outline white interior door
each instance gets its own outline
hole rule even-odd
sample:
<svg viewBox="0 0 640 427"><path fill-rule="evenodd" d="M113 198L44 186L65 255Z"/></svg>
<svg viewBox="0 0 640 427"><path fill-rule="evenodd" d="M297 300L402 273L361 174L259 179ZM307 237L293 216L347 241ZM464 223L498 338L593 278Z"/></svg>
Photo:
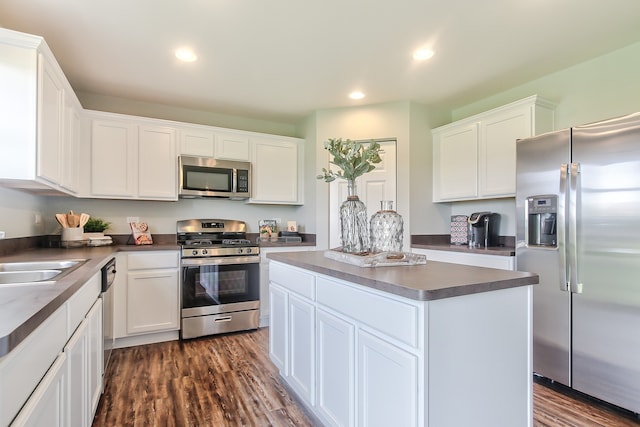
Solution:
<svg viewBox="0 0 640 427"><path fill-rule="evenodd" d="M396 193L396 140L380 140L376 141L381 145L383 151L381 155L382 161L376 165L376 169L356 179L358 197L366 204L369 217L379 210L381 200L392 200L394 204L394 210L397 206ZM340 246L340 232L339 209L341 204L347 197L347 184L345 180L337 179L330 184L329 221L329 248L335 248Z"/></svg>

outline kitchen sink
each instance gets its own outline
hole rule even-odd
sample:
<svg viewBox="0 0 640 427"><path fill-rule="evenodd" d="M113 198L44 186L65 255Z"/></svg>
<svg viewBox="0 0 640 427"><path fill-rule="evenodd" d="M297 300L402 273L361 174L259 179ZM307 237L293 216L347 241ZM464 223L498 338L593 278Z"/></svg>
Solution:
<svg viewBox="0 0 640 427"><path fill-rule="evenodd" d="M52 284L87 261L86 259L76 259L72 260L52 260L21 262L0 263L0 287L9 286L47 284Z"/></svg>
<svg viewBox="0 0 640 427"><path fill-rule="evenodd" d="M0 271L0 285L10 285L34 282L48 281L62 273L62 270L32 270L28 271Z"/></svg>
<svg viewBox="0 0 640 427"><path fill-rule="evenodd" d="M43 261L21 262L0 263L0 272L26 271L41 270L48 270L69 269L78 266L86 261L86 259L75 259L73 260L59 260Z"/></svg>

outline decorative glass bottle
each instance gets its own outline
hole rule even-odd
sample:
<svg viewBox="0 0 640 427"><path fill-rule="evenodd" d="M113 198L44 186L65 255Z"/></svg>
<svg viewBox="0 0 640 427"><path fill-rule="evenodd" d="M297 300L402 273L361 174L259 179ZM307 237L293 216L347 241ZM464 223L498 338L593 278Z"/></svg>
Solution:
<svg viewBox="0 0 640 427"><path fill-rule="evenodd" d="M388 252L402 252L403 240L403 220L402 216L393 210L393 201L381 201L381 207L379 211L372 215L370 223L371 239L371 253Z"/></svg>
<svg viewBox="0 0 640 427"><path fill-rule="evenodd" d="M357 194L356 183L352 180L347 180L348 195L347 200L342 203L340 207L341 239L342 251L346 253L353 253L355 254L368 252L370 245L368 224L369 225L367 210L365 205L359 198Z"/></svg>

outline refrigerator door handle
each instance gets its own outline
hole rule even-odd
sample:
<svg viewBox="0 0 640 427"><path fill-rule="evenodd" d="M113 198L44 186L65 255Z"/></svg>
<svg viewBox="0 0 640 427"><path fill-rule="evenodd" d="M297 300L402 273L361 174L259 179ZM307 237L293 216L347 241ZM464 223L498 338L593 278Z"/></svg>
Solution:
<svg viewBox="0 0 640 427"><path fill-rule="evenodd" d="M566 207L567 205L566 200L569 193L567 188L568 178L568 164L562 163L560 167L560 181L557 214L558 219L557 224L557 237L560 267L559 271L560 273L559 282L561 291L569 291L569 280L567 267L567 259L566 224Z"/></svg>
<svg viewBox="0 0 640 427"><path fill-rule="evenodd" d="M579 183L580 163L571 163L570 168L570 185L569 208L569 236L568 247L570 277L569 281L570 287L570 291L574 293L582 293L582 284L579 280L578 260L577 227L577 197L579 193Z"/></svg>

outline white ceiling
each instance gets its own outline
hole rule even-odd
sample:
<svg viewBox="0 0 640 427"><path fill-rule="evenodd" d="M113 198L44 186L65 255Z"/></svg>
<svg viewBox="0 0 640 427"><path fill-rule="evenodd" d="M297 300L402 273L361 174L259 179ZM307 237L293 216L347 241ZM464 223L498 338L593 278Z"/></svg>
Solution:
<svg viewBox="0 0 640 427"><path fill-rule="evenodd" d="M640 41L640 0L324 0L318 1L290 0L0 0L0 26L44 36L75 90L200 110L292 123L316 110L362 104L409 100L446 107L457 107L615 49ZM200 59L194 63L179 63L173 56L173 50L185 44L194 47ZM431 60L417 64L411 58L413 49L427 45L437 52ZM346 95L357 88L368 95L361 101L350 101Z"/></svg>

